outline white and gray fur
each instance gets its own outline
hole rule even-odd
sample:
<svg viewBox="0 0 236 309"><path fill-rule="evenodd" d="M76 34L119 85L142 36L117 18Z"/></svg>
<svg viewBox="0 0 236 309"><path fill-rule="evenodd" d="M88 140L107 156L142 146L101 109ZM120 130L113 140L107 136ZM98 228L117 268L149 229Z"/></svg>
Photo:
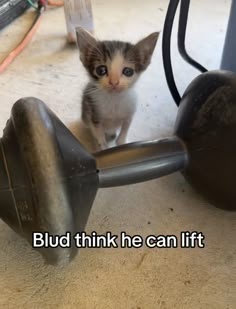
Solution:
<svg viewBox="0 0 236 309"><path fill-rule="evenodd" d="M106 149L110 140L116 138L117 145L125 144L127 134L134 114L136 110L136 97L135 92L132 86L140 75L147 67L150 63L152 54L154 50L159 33L153 33L135 45L126 42L116 41L98 41L89 33L81 28L77 28L77 40L80 53L80 58L84 66L89 74L90 80L83 92L82 105L82 119L85 124L90 130L97 143L98 149ZM106 68L106 74L102 76L97 74L97 68L102 66ZM124 68L129 70L128 73L132 72L132 76L127 76L123 74Z"/></svg>

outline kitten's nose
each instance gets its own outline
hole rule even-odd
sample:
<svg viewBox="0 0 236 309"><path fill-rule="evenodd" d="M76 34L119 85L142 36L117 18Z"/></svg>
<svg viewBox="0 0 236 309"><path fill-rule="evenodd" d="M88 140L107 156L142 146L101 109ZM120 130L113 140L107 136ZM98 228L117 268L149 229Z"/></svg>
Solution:
<svg viewBox="0 0 236 309"><path fill-rule="evenodd" d="M118 86L119 84L119 80L117 79L113 80L115 79L109 79L109 84L114 87Z"/></svg>

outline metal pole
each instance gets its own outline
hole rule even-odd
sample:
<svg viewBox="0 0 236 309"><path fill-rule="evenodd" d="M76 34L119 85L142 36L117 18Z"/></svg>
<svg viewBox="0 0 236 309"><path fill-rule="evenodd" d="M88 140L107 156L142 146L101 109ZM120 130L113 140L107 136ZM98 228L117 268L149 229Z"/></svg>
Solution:
<svg viewBox="0 0 236 309"><path fill-rule="evenodd" d="M224 46L222 60L221 65L221 69L236 72L236 61L235 57L236 53L236 37L235 33L236 25L236 0L232 0L230 15L228 23L227 31Z"/></svg>
<svg viewBox="0 0 236 309"><path fill-rule="evenodd" d="M176 137L171 138L146 142L139 142L128 144L102 151L98 153L94 154L98 171L99 183L99 187L108 187L126 185L145 181L160 177L181 170L183 170L187 162L187 152L183 143Z"/></svg>

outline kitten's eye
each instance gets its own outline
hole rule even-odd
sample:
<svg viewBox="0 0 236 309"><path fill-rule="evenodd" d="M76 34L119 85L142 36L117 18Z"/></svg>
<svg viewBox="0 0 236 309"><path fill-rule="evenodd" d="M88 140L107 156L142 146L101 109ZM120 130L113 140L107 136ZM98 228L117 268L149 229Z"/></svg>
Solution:
<svg viewBox="0 0 236 309"><path fill-rule="evenodd" d="M103 65L101 65L96 68L96 72L98 76L103 76L107 74L107 67Z"/></svg>
<svg viewBox="0 0 236 309"><path fill-rule="evenodd" d="M125 76L130 77L134 74L134 70L131 68L126 67L122 70L124 71L122 72Z"/></svg>

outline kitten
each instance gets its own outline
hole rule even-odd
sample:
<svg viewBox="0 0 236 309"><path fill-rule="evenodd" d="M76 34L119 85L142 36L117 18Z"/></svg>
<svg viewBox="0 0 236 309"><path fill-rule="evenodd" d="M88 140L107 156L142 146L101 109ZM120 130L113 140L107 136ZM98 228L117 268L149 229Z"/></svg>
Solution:
<svg viewBox="0 0 236 309"><path fill-rule="evenodd" d="M82 120L89 128L98 145L99 149L106 149L109 141L117 137L116 144L120 145L125 143L127 134L134 114L136 109L136 100L135 93L132 87L140 75L149 65L159 34L158 32L153 33L148 36L134 45L127 42L115 41L98 41L89 33L80 27L76 29L78 46L80 53L80 59L89 75L90 81L87 85L83 93L82 104ZM116 135L120 129L118 137Z"/></svg>

